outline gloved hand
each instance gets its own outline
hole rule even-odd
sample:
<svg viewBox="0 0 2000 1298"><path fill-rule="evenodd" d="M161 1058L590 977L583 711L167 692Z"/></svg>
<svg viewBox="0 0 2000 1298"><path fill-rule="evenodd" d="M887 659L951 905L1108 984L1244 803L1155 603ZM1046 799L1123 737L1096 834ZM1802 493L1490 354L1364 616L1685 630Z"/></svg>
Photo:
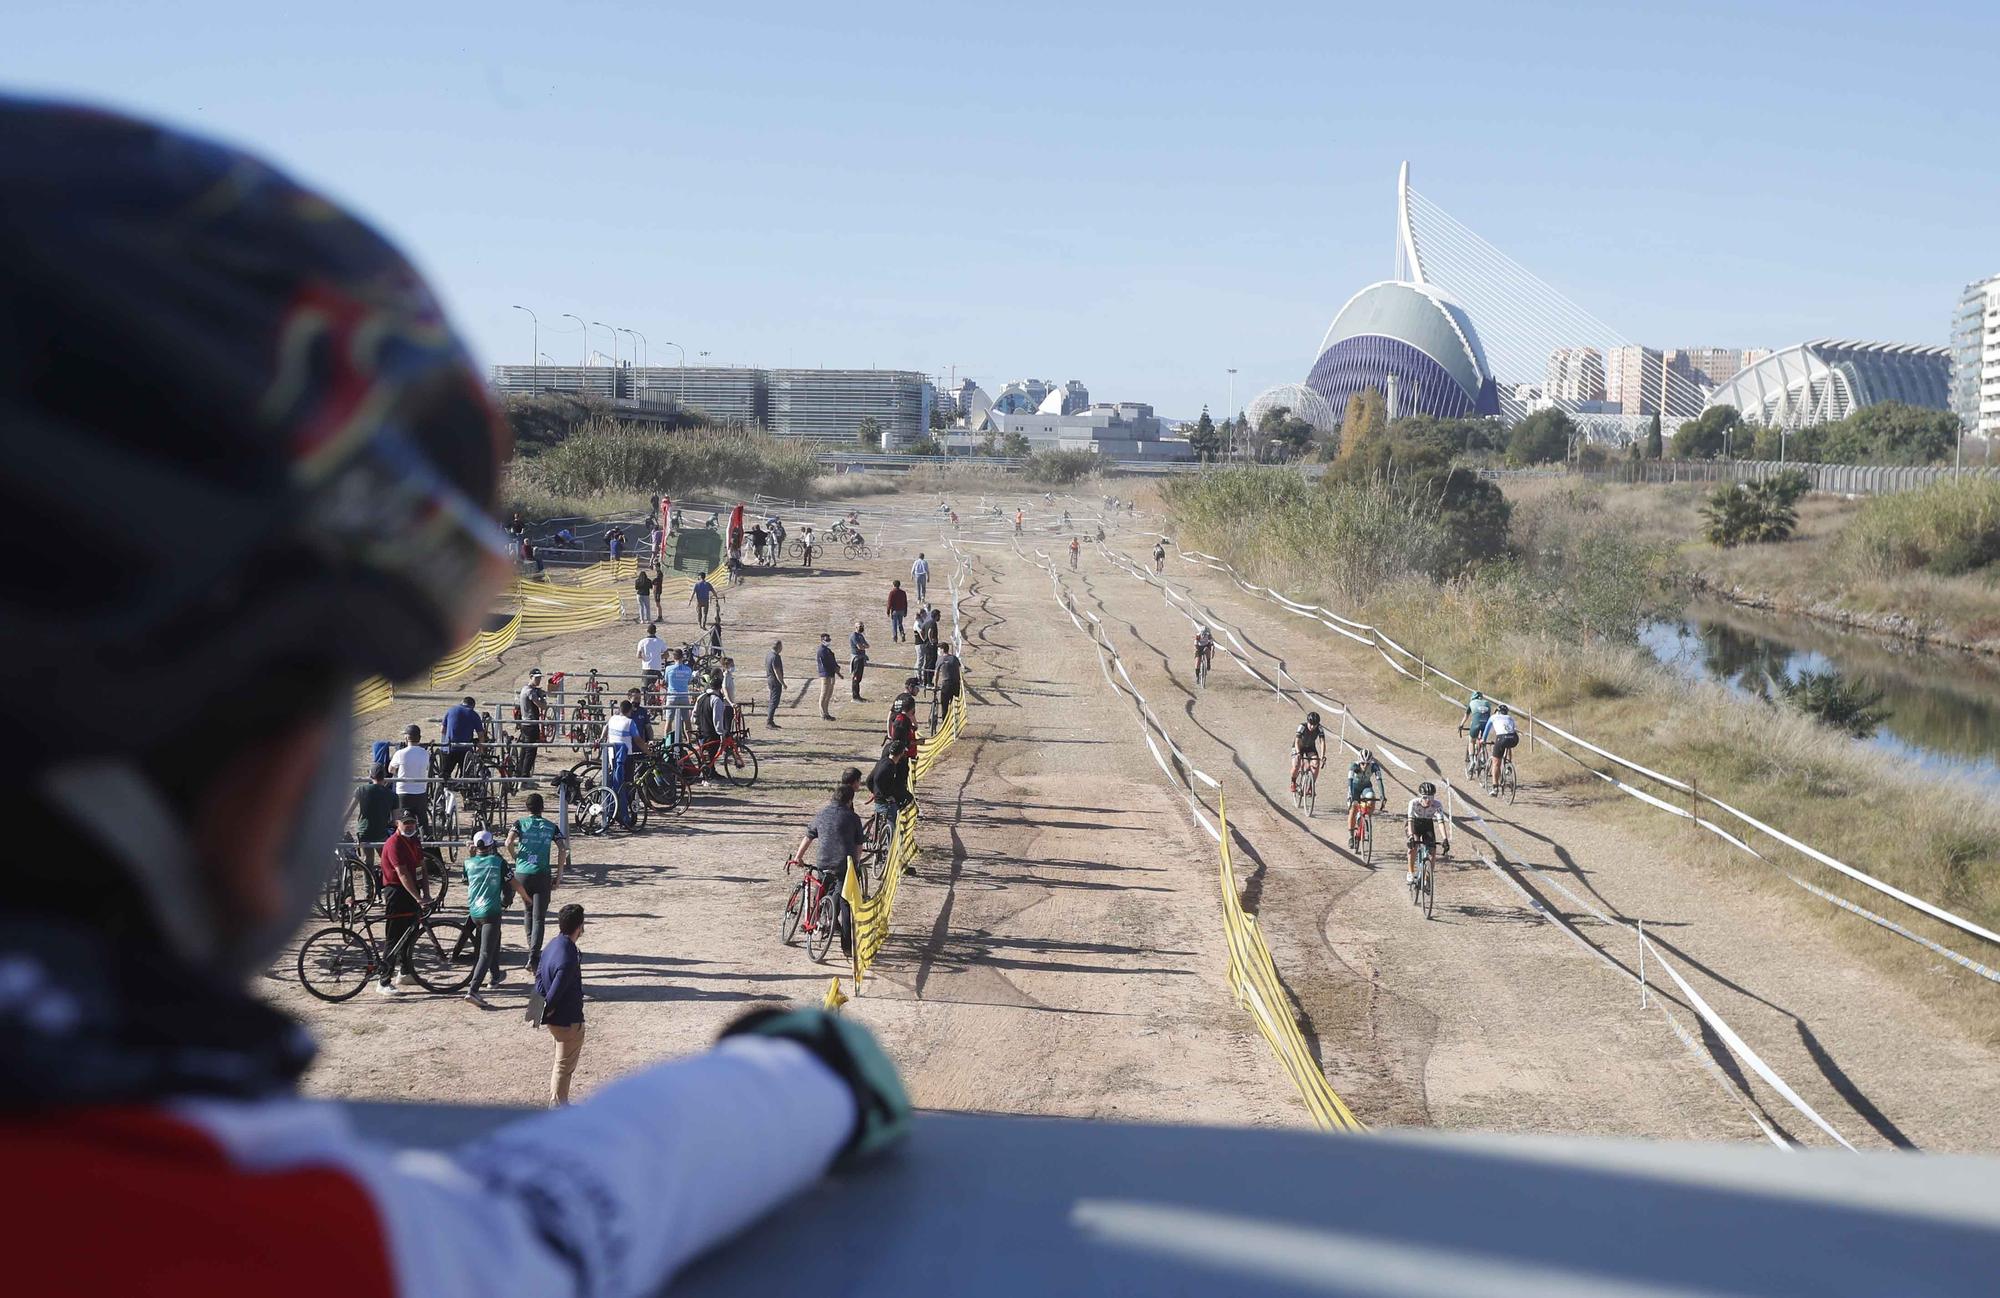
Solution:
<svg viewBox="0 0 2000 1298"><path fill-rule="evenodd" d="M865 1027L821 1010L764 1008L746 1013L724 1028L718 1040L741 1034L789 1039L805 1046L851 1088L856 1101L857 1117L852 1135L836 1156L835 1167L849 1167L903 1138L909 1127L911 1106L894 1064Z"/></svg>

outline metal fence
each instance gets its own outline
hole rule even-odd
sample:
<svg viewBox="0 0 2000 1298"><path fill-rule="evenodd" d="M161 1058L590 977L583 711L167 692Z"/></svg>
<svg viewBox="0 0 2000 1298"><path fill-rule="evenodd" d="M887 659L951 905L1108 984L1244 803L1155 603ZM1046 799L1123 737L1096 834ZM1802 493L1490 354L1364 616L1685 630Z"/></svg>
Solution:
<svg viewBox="0 0 2000 1298"><path fill-rule="evenodd" d="M1658 460L1631 462L1600 470L1587 470L1574 474L1592 481L1665 484L1685 482L1696 483L1751 482L1763 480L1783 471L1796 470L1808 476L1812 490L1845 495L1872 495L1914 490L1958 477L2000 480L2000 467L1882 466L1743 460L1715 461Z"/></svg>

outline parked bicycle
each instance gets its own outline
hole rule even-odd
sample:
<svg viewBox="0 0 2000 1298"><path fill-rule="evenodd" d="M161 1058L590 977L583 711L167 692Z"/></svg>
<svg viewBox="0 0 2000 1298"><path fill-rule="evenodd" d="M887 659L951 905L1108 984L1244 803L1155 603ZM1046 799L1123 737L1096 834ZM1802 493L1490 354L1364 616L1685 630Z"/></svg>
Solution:
<svg viewBox="0 0 2000 1298"><path fill-rule="evenodd" d="M386 970L396 967L406 949L410 955L412 972L418 984L432 993L449 994L461 991L471 980L477 949L474 926L460 920L436 916L444 898L436 896L420 910L419 918L393 947L385 949L375 930L376 915L364 912L310 935L300 947L296 965L301 984L316 998L334 1003L351 999Z"/></svg>

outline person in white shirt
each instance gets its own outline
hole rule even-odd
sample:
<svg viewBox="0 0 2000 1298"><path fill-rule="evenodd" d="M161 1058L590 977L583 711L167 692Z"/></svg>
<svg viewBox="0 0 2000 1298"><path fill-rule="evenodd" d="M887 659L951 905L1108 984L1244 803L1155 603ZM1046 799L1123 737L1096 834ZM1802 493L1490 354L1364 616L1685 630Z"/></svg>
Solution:
<svg viewBox="0 0 2000 1298"><path fill-rule="evenodd" d="M649 686L658 682L664 670L664 660L667 649L666 643L657 636L657 624L648 624L646 636L637 643L637 654L644 676L644 684Z"/></svg>
<svg viewBox="0 0 2000 1298"><path fill-rule="evenodd" d="M422 745L420 727L411 724L406 731L406 745L393 753L388 760L388 770L394 781L397 808L410 810L417 817L421 833L429 835L428 800L431 751Z"/></svg>
<svg viewBox="0 0 2000 1298"><path fill-rule="evenodd" d="M1407 812L1408 881L1414 885L1417 848L1420 842L1430 845L1435 858L1450 856L1450 821L1445 807L1437 797L1435 784L1426 780L1418 786L1418 797L1409 802Z"/></svg>
<svg viewBox="0 0 2000 1298"><path fill-rule="evenodd" d="M1490 769L1493 779L1497 781L1502 757L1518 745L1519 741L1518 725L1507 705L1499 705L1488 718L1478 737L1488 744L1491 755ZM1498 787L1496 783L1489 786L1489 792L1496 792Z"/></svg>
<svg viewBox="0 0 2000 1298"><path fill-rule="evenodd" d="M920 602L926 598L929 565L924 555L921 551L913 563L911 571L914 581L915 596Z"/></svg>
<svg viewBox="0 0 2000 1298"><path fill-rule="evenodd" d="M602 761L605 787L612 791L616 799L616 819L628 829L633 828L633 816L626 787L633 753L646 751L646 746L629 700L620 700L616 711L607 720L604 731Z"/></svg>

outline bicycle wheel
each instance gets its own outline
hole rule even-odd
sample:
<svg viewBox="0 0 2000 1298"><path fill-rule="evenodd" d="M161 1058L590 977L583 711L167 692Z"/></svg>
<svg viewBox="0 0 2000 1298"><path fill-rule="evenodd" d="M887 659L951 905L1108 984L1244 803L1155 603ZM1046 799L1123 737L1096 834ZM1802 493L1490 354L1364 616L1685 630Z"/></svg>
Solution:
<svg viewBox="0 0 2000 1298"><path fill-rule="evenodd" d="M459 921L431 919L422 923L412 937L412 970L418 984L433 993L448 994L461 991L470 983L477 956L476 929L474 925Z"/></svg>
<svg viewBox="0 0 2000 1298"><path fill-rule="evenodd" d="M345 862L343 895L341 900L345 910L332 918L344 919L360 914L373 906L379 894L380 883L377 873L358 858L350 855Z"/></svg>
<svg viewBox="0 0 2000 1298"><path fill-rule="evenodd" d="M1304 808L1308 819L1313 813L1316 802L1316 768L1310 769L1306 779L1303 784Z"/></svg>
<svg viewBox="0 0 2000 1298"><path fill-rule="evenodd" d="M1373 817L1372 813L1363 817L1363 833L1364 839L1363 858L1364 864L1372 864L1374 836Z"/></svg>
<svg viewBox="0 0 2000 1298"><path fill-rule="evenodd" d="M1422 864L1421 884L1423 912L1427 920L1432 917L1435 899L1435 886L1436 866L1435 857L1427 853Z"/></svg>
<svg viewBox="0 0 2000 1298"><path fill-rule="evenodd" d="M728 782L746 787L754 786L758 777L759 766L756 754L747 742L738 741L728 747L717 762L717 767Z"/></svg>
<svg viewBox="0 0 2000 1298"><path fill-rule="evenodd" d="M796 935L806 906L807 884L804 879L795 885L790 894L781 920L780 931L781 944L790 945Z"/></svg>
<svg viewBox="0 0 2000 1298"><path fill-rule="evenodd" d="M616 818L616 796L611 790L602 786L598 786L585 791L577 809L579 825L586 835L602 836L608 833Z"/></svg>
<svg viewBox="0 0 2000 1298"><path fill-rule="evenodd" d="M363 936L344 926L334 926L315 932L301 945L297 959L297 971L301 983L310 994L323 1001L343 1002L358 994L378 971L375 948Z"/></svg>
<svg viewBox="0 0 2000 1298"><path fill-rule="evenodd" d="M814 926L809 938L809 952L814 963L823 963L832 945L839 924L836 895L830 891L821 895L815 908L813 919Z"/></svg>
<svg viewBox="0 0 2000 1298"><path fill-rule="evenodd" d="M1510 756L1504 765L1505 790L1509 805L1514 804L1519 786L1517 772Z"/></svg>

